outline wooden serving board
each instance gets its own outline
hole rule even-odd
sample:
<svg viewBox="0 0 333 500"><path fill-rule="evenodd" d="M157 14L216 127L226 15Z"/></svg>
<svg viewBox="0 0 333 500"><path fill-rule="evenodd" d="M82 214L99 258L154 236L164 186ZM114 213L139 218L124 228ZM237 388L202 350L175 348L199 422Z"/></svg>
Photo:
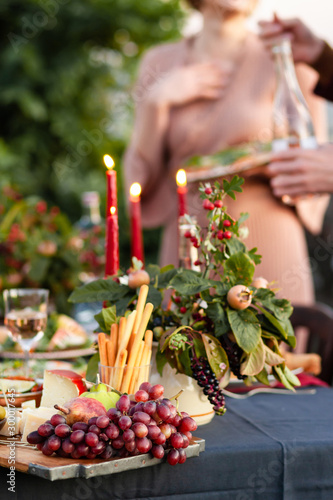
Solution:
<svg viewBox="0 0 333 500"><path fill-rule="evenodd" d="M15 447L15 470L22 472L27 473L47 479L51 481L78 477L89 478L101 475L106 475L156 465L166 460L153 458L151 454L144 454L136 456L124 458L113 458L109 460L93 459L94 460L84 459L76 461L73 459L62 458L55 455L51 456L45 456L33 446L20 446L20 440L15 440L18 446ZM9 458L11 451L10 443L13 442L13 438L9 438L1 437L0 452L0 466L10 468ZM193 437L186 451L187 458L198 456L205 448L205 441L199 438Z"/></svg>

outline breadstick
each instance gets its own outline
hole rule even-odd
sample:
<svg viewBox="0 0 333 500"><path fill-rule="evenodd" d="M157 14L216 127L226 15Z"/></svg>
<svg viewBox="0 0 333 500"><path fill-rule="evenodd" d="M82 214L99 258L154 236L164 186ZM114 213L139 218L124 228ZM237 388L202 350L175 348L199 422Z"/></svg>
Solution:
<svg viewBox="0 0 333 500"><path fill-rule="evenodd" d="M148 381L149 375L149 367L151 355L151 350L149 346L145 343L144 342L144 346L141 358L140 364L141 368L138 375L136 382L137 382L137 387L139 387L140 386L142 382L144 382Z"/></svg>
<svg viewBox="0 0 333 500"><path fill-rule="evenodd" d="M121 317L119 323L118 337L118 341L117 352L121 351L120 350L120 346L122 342L122 339L124 335L126 327L127 320L125 317Z"/></svg>
<svg viewBox="0 0 333 500"><path fill-rule="evenodd" d="M145 307L139 327L137 332L130 352L128 357L127 370L123 380L122 392L128 392L133 370L140 345L142 340L150 318L152 312L154 307L152 303L148 303Z"/></svg>
<svg viewBox="0 0 333 500"><path fill-rule="evenodd" d="M144 349L145 344L143 340L140 343L137 355L135 362L135 367L132 371L132 375L129 387L129 393L134 395L136 383L140 372L142 356Z"/></svg>
<svg viewBox="0 0 333 500"><path fill-rule="evenodd" d="M118 326L115 322L111 327L111 331L110 340L109 342L112 347L112 351L111 355L109 357L109 366L115 366L116 356L117 352L118 338Z"/></svg>
<svg viewBox="0 0 333 500"><path fill-rule="evenodd" d="M104 333L102 332L101 331L98 335L98 344L99 348L100 360L101 365L107 366L108 365L106 347L106 337Z"/></svg>
<svg viewBox="0 0 333 500"><path fill-rule="evenodd" d="M152 349L153 336L153 332L151 330L147 330L145 334L145 344L150 348L148 349Z"/></svg>
<svg viewBox="0 0 333 500"><path fill-rule="evenodd" d="M113 387L117 390L121 390L120 389L122 382L125 367L128 353L126 349L124 349L120 354L119 362L119 366L116 368L114 378L114 383Z"/></svg>
<svg viewBox="0 0 333 500"><path fill-rule="evenodd" d="M136 319L134 323L133 332L137 334L138 328L139 328L146 302L149 289L150 288L146 285L142 285L139 292L137 304L136 308L137 312Z"/></svg>
<svg viewBox="0 0 333 500"><path fill-rule="evenodd" d="M130 352L132 348L136 335L133 331L132 333L129 340L127 350L128 348L128 352Z"/></svg>
<svg viewBox="0 0 333 500"><path fill-rule="evenodd" d="M137 310L133 310L128 316L124 331L121 338L119 338L119 342L118 353L116 357L116 366L118 366L119 359L120 353L123 349L127 349L129 353L128 345L129 341L132 331L134 322L137 314Z"/></svg>

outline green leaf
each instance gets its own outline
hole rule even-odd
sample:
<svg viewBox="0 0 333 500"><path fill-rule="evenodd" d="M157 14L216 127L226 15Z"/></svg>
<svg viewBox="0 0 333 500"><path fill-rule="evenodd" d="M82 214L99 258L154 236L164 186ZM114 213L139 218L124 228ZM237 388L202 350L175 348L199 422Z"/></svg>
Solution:
<svg viewBox="0 0 333 500"><path fill-rule="evenodd" d="M159 307L161 305L163 297L162 296L161 292L153 286L150 285L149 287L147 299L147 302L151 302L154 306L155 309Z"/></svg>
<svg viewBox="0 0 333 500"><path fill-rule="evenodd" d="M199 335L193 337L193 342L195 350L195 353L198 358L201 357L205 357L206 352L204 343L201 335Z"/></svg>
<svg viewBox="0 0 333 500"><path fill-rule="evenodd" d="M47 274L48 269L50 265L51 261L49 258L40 256L39 254L31 259L30 266L31 266L28 275L31 280L38 282L43 282Z"/></svg>
<svg viewBox="0 0 333 500"><path fill-rule="evenodd" d="M182 270L170 281L170 287L175 289L180 295L194 295L210 288L216 283L212 280L205 279L201 277L200 273L195 271L187 270Z"/></svg>
<svg viewBox="0 0 333 500"><path fill-rule="evenodd" d="M214 303L208 304L206 311L207 316L214 322L215 331L215 335L219 337L223 335L229 331L230 327L227 316L223 307L220 303L216 302L212 302Z"/></svg>
<svg viewBox="0 0 333 500"><path fill-rule="evenodd" d="M257 265L261 263L262 257L261 255L256 253L257 252L257 248L256 247L249 250L247 252L248 256L253 260L254 264Z"/></svg>
<svg viewBox="0 0 333 500"><path fill-rule="evenodd" d="M253 279L255 268L252 260L245 254L240 252L234 254L226 261L224 270L225 272L225 276L230 279L230 283L235 284L241 284L250 285Z"/></svg>
<svg viewBox="0 0 333 500"><path fill-rule="evenodd" d="M202 338L205 348L208 360L211 367L218 380L224 376L229 367L229 362L228 357L225 351L218 340L213 335L207 334L202 334Z"/></svg>
<svg viewBox="0 0 333 500"><path fill-rule="evenodd" d="M266 345L264 345L265 353L265 362L269 365L271 366L278 365L284 362L284 358L277 353L273 351Z"/></svg>
<svg viewBox="0 0 333 500"><path fill-rule="evenodd" d="M262 313L264 315L280 334L285 341L292 347L295 347L296 341L291 323L288 319L281 320L277 319L274 315L256 303L256 308L260 310Z"/></svg>
<svg viewBox="0 0 333 500"><path fill-rule="evenodd" d="M96 383L97 374L99 370L98 369L98 365L100 360L99 353L100 352L96 352L89 360L87 365L86 376L86 380L87 380L93 383Z"/></svg>
<svg viewBox="0 0 333 500"><path fill-rule="evenodd" d="M220 296L226 296L230 288L230 284L221 282L222 281L215 281L215 283L214 287L216 291L216 294ZM207 301L203 296L202 298Z"/></svg>
<svg viewBox="0 0 333 500"><path fill-rule="evenodd" d="M283 371L284 369L284 374L289 382L294 386L298 387L302 385L301 384L297 376L286 366L284 366Z"/></svg>
<svg viewBox="0 0 333 500"><path fill-rule="evenodd" d="M240 252L244 252L246 249L245 245L239 239L235 238L231 238L231 239L226 241L226 245L228 252L230 256Z"/></svg>
<svg viewBox="0 0 333 500"><path fill-rule="evenodd" d="M292 391L295 391L294 387L289 381L285 374L282 366L274 366L272 369L274 375L277 379L279 381L288 389Z"/></svg>
<svg viewBox="0 0 333 500"><path fill-rule="evenodd" d="M263 370L265 363L265 353L264 344L261 338L260 338L259 342L254 350L248 354L244 360L241 365L241 374L249 376L255 376Z"/></svg>
<svg viewBox="0 0 333 500"><path fill-rule="evenodd" d="M118 300L113 302L113 305L115 305L118 318L119 317L124 316L129 306L130 301L131 303L131 299L130 295L127 295L123 297L118 299Z"/></svg>
<svg viewBox="0 0 333 500"><path fill-rule="evenodd" d="M104 308L101 311L101 312L94 316L95 319L98 323L101 329L104 333L110 334L111 326L113 324L117 322L116 306L110 306L112 307Z"/></svg>
<svg viewBox="0 0 333 500"><path fill-rule="evenodd" d="M254 287L255 292L253 296L253 303L260 302L265 308L270 310L276 317L276 318L281 320L289 318L293 312L293 308L289 300L284 299L280 299L276 298L274 292L268 289L255 289Z"/></svg>
<svg viewBox="0 0 333 500"><path fill-rule="evenodd" d="M159 266L151 264L149 264L146 268L146 270L149 275L151 279L151 280L155 280L158 275L160 274L160 270Z"/></svg>
<svg viewBox="0 0 333 500"><path fill-rule="evenodd" d="M242 188L241 187L244 182L244 179L239 177L236 174L231 180L229 183L226 179L223 179L223 188L224 192L228 195L234 200L236 199L234 192L242 192Z"/></svg>
<svg viewBox="0 0 333 500"><path fill-rule="evenodd" d="M270 384L270 382L268 378L268 374L266 369L264 367L263 370L255 376L257 380L261 383L269 386Z"/></svg>
<svg viewBox="0 0 333 500"><path fill-rule="evenodd" d="M161 273L158 277L157 289L167 289L171 281L178 272L180 270L176 269L169 269L164 272L161 272Z"/></svg>
<svg viewBox="0 0 333 500"><path fill-rule="evenodd" d="M156 364L157 370L160 376L162 376L164 367L167 364L168 360L165 354L163 354L158 348L156 355Z"/></svg>
<svg viewBox="0 0 333 500"><path fill-rule="evenodd" d="M234 310L227 307L227 314L230 325L233 333L236 339L237 343L246 353L250 353L256 348L260 340L261 334L261 327L259 322L255 314L251 310L247 309L240 311Z"/></svg>
<svg viewBox="0 0 333 500"><path fill-rule="evenodd" d="M75 303L79 303L100 302L107 301L114 302L118 300L128 294L130 289L126 286L117 283L111 278L106 279L101 279L91 282L76 289L72 293L69 298L69 302Z"/></svg>

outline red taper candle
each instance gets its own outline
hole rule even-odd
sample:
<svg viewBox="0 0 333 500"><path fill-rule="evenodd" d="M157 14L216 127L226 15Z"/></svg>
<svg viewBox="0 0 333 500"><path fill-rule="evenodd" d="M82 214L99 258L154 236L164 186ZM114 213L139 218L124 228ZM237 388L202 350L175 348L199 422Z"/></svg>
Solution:
<svg viewBox="0 0 333 500"><path fill-rule="evenodd" d="M104 163L107 168L106 175L106 184L107 188L106 201L106 219L110 215L110 211L111 207L117 207L117 175L114 169L115 163L111 156L106 154L103 158Z"/></svg>
<svg viewBox="0 0 333 500"><path fill-rule="evenodd" d="M133 183L130 188L130 214L131 236L131 258L135 257L143 263L144 263L144 259L143 238L142 234L141 211L141 197L140 199L141 191L141 187L139 183Z"/></svg>
<svg viewBox="0 0 333 500"><path fill-rule="evenodd" d="M188 214L187 207L187 181L186 174L185 170L181 169L177 171L176 178L177 185L178 199L178 213L179 217L184 216L187 212Z"/></svg>
<svg viewBox="0 0 333 500"><path fill-rule="evenodd" d="M106 236L106 241L105 250L106 254L105 273L105 277L111 276L117 274L119 267L119 230L117 210L113 205L110 209L109 216L107 217Z"/></svg>

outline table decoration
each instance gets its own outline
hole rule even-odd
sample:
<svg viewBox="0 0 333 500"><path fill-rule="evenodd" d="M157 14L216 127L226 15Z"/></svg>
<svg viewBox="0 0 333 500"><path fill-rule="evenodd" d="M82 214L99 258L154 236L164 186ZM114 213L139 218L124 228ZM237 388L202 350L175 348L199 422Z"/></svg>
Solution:
<svg viewBox="0 0 333 500"><path fill-rule="evenodd" d="M140 199L141 192L141 188L140 184L136 182L131 185L130 190L130 195L129 199L130 207L130 221L131 243L131 253L132 259L135 258L143 263L144 263L144 259L143 238L142 234L141 211L141 197Z"/></svg>
<svg viewBox="0 0 333 500"><path fill-rule="evenodd" d="M107 170L106 171L106 185L107 189L106 204L106 218L109 216L111 207L117 207L117 175L114 169L115 163L113 159L110 155L107 154L102 157Z"/></svg>
<svg viewBox="0 0 333 500"><path fill-rule="evenodd" d="M119 234L118 215L116 210L116 206L111 206L109 216L107 217L106 240L105 251L106 255L105 272L105 276L112 276L116 274L119 268Z"/></svg>
<svg viewBox="0 0 333 500"><path fill-rule="evenodd" d="M274 377L290 390L299 385L299 381L286 366L279 345L282 341L294 348L296 341L289 317L293 311L290 302L276 297L275 292L268 287L257 288L254 284L256 266L261 260L256 248L248 250L240 237L248 214L242 214L238 221L228 215L224 200L228 196L234 199L242 190L243 179L235 176L229 181L224 178L222 186L218 183L201 185L200 192L208 218L207 227L202 229L196 224L194 235L188 234L191 243L199 249L200 272L182 268L147 266L146 270L150 276L148 299L154 306L153 318L149 326L159 340L159 350L156 357L158 369L162 375L164 365L168 363L179 372L194 378L207 396L217 414L223 414L225 410L223 388L227 385L231 372L248 385L257 380L269 386L268 373L272 373ZM121 316L133 309L133 304L138 298L137 291L129 288L126 282L126 273L118 272L118 280L98 280L75 290L70 297L71 302L95 301L97 296L111 305L96 316L102 331L109 333L112 325ZM97 370L98 353L91 361L89 375L94 376ZM168 289L174 291L168 305L164 303L165 293Z"/></svg>
<svg viewBox="0 0 333 500"><path fill-rule="evenodd" d="M184 169L179 169L176 175L177 190L178 196L178 213L179 217L181 217L188 213L187 204L187 180L186 173Z"/></svg>

